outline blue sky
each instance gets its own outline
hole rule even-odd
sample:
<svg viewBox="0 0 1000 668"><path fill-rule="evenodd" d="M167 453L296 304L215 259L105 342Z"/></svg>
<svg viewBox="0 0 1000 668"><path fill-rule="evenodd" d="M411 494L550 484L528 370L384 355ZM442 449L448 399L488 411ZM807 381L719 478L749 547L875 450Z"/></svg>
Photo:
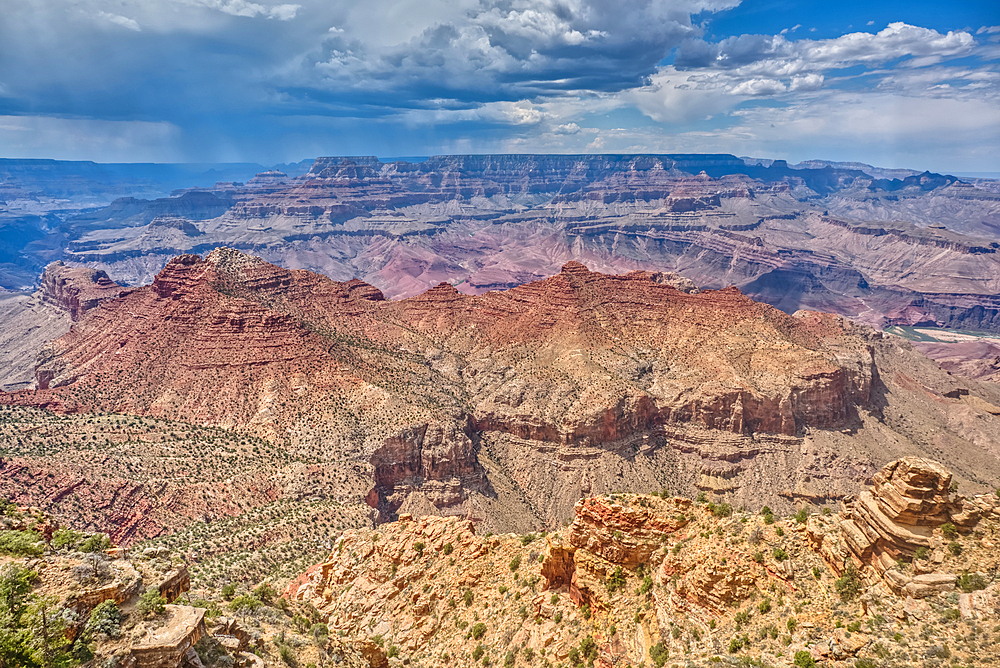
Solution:
<svg viewBox="0 0 1000 668"><path fill-rule="evenodd" d="M474 152L717 152L798 160L817 158L956 172L1000 171L1000 4L993 0L953 2L793 2L789 0L357 0L24 0L6 4L0 23L0 157L42 157L107 161L255 161L267 164L335 154L416 155Z"/></svg>

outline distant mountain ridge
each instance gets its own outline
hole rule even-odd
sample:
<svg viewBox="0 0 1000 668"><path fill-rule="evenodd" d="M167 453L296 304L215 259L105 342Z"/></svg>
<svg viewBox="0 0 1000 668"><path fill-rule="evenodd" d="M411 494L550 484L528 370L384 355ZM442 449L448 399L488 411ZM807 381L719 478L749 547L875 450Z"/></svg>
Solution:
<svg viewBox="0 0 1000 668"><path fill-rule="evenodd" d="M934 324L1000 332L1000 194L947 175L873 169L858 163L754 161L728 154L598 155L436 155L419 162L383 161L374 156L321 157L312 162L259 172L245 181L220 181L209 187L180 189L154 200L128 196L93 210L39 214L7 212L5 243L0 244L0 286L16 288L31 284L47 263L57 260L101 269L121 284L147 284L173 255L204 252L222 244L254 253L280 264L317 271L339 280L362 278L392 297L415 295L445 280L470 294L511 287L544 277L574 259L604 271L674 271L710 289L733 285L788 312L803 308L833 311L870 324Z"/></svg>

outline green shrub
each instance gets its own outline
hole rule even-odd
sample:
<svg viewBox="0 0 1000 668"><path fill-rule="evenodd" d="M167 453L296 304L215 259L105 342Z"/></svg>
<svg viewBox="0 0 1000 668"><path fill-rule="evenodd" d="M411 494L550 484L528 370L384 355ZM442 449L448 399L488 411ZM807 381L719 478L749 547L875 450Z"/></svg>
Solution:
<svg viewBox="0 0 1000 668"><path fill-rule="evenodd" d="M988 583L983 575L979 573L962 573L957 579L956 584L963 592L968 593L986 588Z"/></svg>
<svg viewBox="0 0 1000 668"><path fill-rule="evenodd" d="M662 640L649 648L650 657L657 668L662 668L669 658L669 650L663 645Z"/></svg>
<svg viewBox="0 0 1000 668"><path fill-rule="evenodd" d="M642 584L639 589L639 594L644 595L648 594L652 589L653 585L653 581L650 575L645 575Z"/></svg>
<svg viewBox="0 0 1000 668"><path fill-rule="evenodd" d="M842 576L835 581L834 585L835 589L842 601L847 602L853 600L861 590L862 584L861 579L855 566L853 562L849 563Z"/></svg>
<svg viewBox="0 0 1000 668"><path fill-rule="evenodd" d="M773 551L773 556L776 561L785 561L788 557L787 552L783 548L777 547Z"/></svg>
<svg viewBox="0 0 1000 668"><path fill-rule="evenodd" d="M264 604L259 599L252 595L244 594L233 599L228 606L230 610L235 611L243 609L253 611L259 608Z"/></svg>
<svg viewBox="0 0 1000 668"><path fill-rule="evenodd" d="M89 619L85 627L84 634L90 636L97 634L103 634L115 639L121 635L121 629L122 615L116 603L112 600L107 600L97 605L92 611Z"/></svg>
<svg viewBox="0 0 1000 668"><path fill-rule="evenodd" d="M264 602L270 602L277 594L277 592L271 584L265 582L257 587L253 592L253 596Z"/></svg>
<svg viewBox="0 0 1000 668"><path fill-rule="evenodd" d="M398 647L399 646L391 645L387 651L387 658L395 658L399 657L400 651Z"/></svg>
<svg viewBox="0 0 1000 668"><path fill-rule="evenodd" d="M792 664L798 668L813 668L816 666L816 662L808 651L804 650L800 650L795 653Z"/></svg>
<svg viewBox="0 0 1000 668"><path fill-rule="evenodd" d="M797 523L803 524L807 521L809 514L808 510L806 508L802 508L795 514L794 518Z"/></svg>
<svg viewBox="0 0 1000 668"><path fill-rule="evenodd" d="M766 614L771 611L772 605L771 607L771 602L770 598L766 598L758 605L758 609L761 614Z"/></svg>
<svg viewBox="0 0 1000 668"><path fill-rule="evenodd" d="M471 607L474 597L474 595L471 589L467 589L463 595L463 600L466 607Z"/></svg>
<svg viewBox="0 0 1000 668"><path fill-rule="evenodd" d="M579 647L580 654L583 659L588 661L592 664L594 660L598 657L598 649L594 638L589 634L581 640Z"/></svg>
<svg viewBox="0 0 1000 668"><path fill-rule="evenodd" d="M776 526L775 532L778 537L783 537L784 535L784 531L782 527L778 526L777 528Z"/></svg>
<svg viewBox="0 0 1000 668"><path fill-rule="evenodd" d="M877 664L873 659L869 658L860 658L855 660L854 664L854 668L877 668Z"/></svg>
<svg viewBox="0 0 1000 668"><path fill-rule="evenodd" d="M479 622L472 627L471 633L471 637L475 640L479 640L483 638L486 632L486 628L485 623Z"/></svg>
<svg viewBox="0 0 1000 668"><path fill-rule="evenodd" d="M518 570L521 563L521 555L517 555L509 562L509 568L512 572L516 572Z"/></svg>
<svg viewBox="0 0 1000 668"><path fill-rule="evenodd" d="M51 547L55 549L74 549L84 537L83 533L67 529L58 529L54 534L51 543Z"/></svg>
<svg viewBox="0 0 1000 668"><path fill-rule="evenodd" d="M609 593L612 593L625 587L626 581L623 570L620 566L616 566L615 570L607 577L605 585Z"/></svg>
<svg viewBox="0 0 1000 668"><path fill-rule="evenodd" d="M958 535L957 529L955 525L949 522L942 525L941 530L944 537L949 540L954 540Z"/></svg>
<svg viewBox="0 0 1000 668"><path fill-rule="evenodd" d="M954 556L958 556L962 553L963 549L961 544L956 541L953 541L948 544L948 549L950 553Z"/></svg>
<svg viewBox="0 0 1000 668"><path fill-rule="evenodd" d="M166 599L160 593L159 589L155 586L150 585L140 597L136 609L142 617L147 618L155 617L164 614L165 610Z"/></svg>
<svg viewBox="0 0 1000 668"><path fill-rule="evenodd" d="M418 554L422 556L423 551L426 547L425 543L419 541L414 544L414 549Z"/></svg>
<svg viewBox="0 0 1000 668"><path fill-rule="evenodd" d="M508 651L505 657L504 662L504 667L509 668L514 667L516 659L515 655L513 651Z"/></svg>
<svg viewBox="0 0 1000 668"><path fill-rule="evenodd" d="M297 662L295 654L289 645L283 643L279 648L279 655L283 663L289 666L295 666Z"/></svg>
<svg viewBox="0 0 1000 668"><path fill-rule="evenodd" d="M443 554L447 556L448 555L452 554L452 553L454 549L453 544L449 542L444 545L442 550Z"/></svg>
<svg viewBox="0 0 1000 668"><path fill-rule="evenodd" d="M585 620L590 620L592 613L589 604L584 603L580 608L581 614Z"/></svg>
<svg viewBox="0 0 1000 668"><path fill-rule="evenodd" d="M236 583L228 583L222 587L221 593L224 599L228 601L234 597L237 587Z"/></svg>
<svg viewBox="0 0 1000 668"><path fill-rule="evenodd" d="M316 623L309 629L314 642L317 646L321 647L326 646L329 635L329 629L327 625L323 623Z"/></svg>
<svg viewBox="0 0 1000 668"><path fill-rule="evenodd" d="M111 543L110 538L105 534L99 533L91 536L84 541L80 546L80 552L91 553L103 552L111 547Z"/></svg>
<svg viewBox="0 0 1000 668"><path fill-rule="evenodd" d="M0 554L4 554L12 556L41 556L43 553L43 547L39 544L41 540L41 536L37 533L32 531L2 531L0 534Z"/></svg>
<svg viewBox="0 0 1000 668"><path fill-rule="evenodd" d="M581 659L579 651L577 647L572 647L569 651L568 655L568 659L571 665L578 666L582 664L582 659Z"/></svg>
<svg viewBox="0 0 1000 668"><path fill-rule="evenodd" d="M913 558L916 560L924 560L928 558L929 551L927 547L920 547L915 550Z"/></svg>
<svg viewBox="0 0 1000 668"><path fill-rule="evenodd" d="M478 662L483 656L485 652L485 648L482 644L478 644L474 650L472 654L472 658ZM396 655L398 657L398 649Z"/></svg>

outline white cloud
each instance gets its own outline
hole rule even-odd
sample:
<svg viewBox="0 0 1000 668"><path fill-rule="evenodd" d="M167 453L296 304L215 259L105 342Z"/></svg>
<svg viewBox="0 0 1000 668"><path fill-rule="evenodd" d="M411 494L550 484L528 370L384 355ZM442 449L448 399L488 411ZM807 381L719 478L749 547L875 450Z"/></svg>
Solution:
<svg viewBox="0 0 1000 668"><path fill-rule="evenodd" d="M259 16L286 21L293 19L302 5L294 4L283 4L272 6L267 6L245 0L180 0L184 2L196 4L234 16L251 18Z"/></svg>
<svg viewBox="0 0 1000 668"><path fill-rule="evenodd" d="M735 102L730 92L732 82L718 73L682 72L672 67L663 67L652 77L650 85L624 92L621 97L624 101L634 104L640 111L656 121L663 123L680 123L693 121L726 111L732 107Z"/></svg>
<svg viewBox="0 0 1000 668"><path fill-rule="evenodd" d="M133 19L123 16L101 11L98 14L99 17L114 24L137 32L141 31L141 28L138 22Z"/></svg>
<svg viewBox="0 0 1000 668"><path fill-rule="evenodd" d="M751 123L763 134L771 134L762 129L773 123L781 128L775 133L788 138L816 137L821 136L884 141L927 140L929 134L958 136L967 133L979 133L1000 127L1000 108L981 100L963 100L929 97L909 97L891 94L834 92L826 96L784 108L750 109L734 112L747 123Z"/></svg>
<svg viewBox="0 0 1000 668"><path fill-rule="evenodd" d="M478 122L517 126L536 125L548 117L544 110L528 101L524 100L516 102L492 102L465 109L444 109L410 110L399 115L408 125L436 125L467 122Z"/></svg>
<svg viewBox="0 0 1000 668"><path fill-rule="evenodd" d="M789 87L789 91L811 91L820 89L824 83L825 77L821 74L812 73L804 75L797 75L792 77Z"/></svg>
<svg viewBox="0 0 1000 668"><path fill-rule="evenodd" d="M734 87L730 91L733 95L750 96L772 96L786 91L786 85L775 79L750 79L740 83Z"/></svg>
<svg viewBox="0 0 1000 668"><path fill-rule="evenodd" d="M573 122L569 123L556 126L553 130L554 134L567 135L572 135L579 134L581 130L580 126Z"/></svg>
<svg viewBox="0 0 1000 668"><path fill-rule="evenodd" d="M506 100L558 95L577 90L616 92L640 85L683 39L700 34L701 29L691 23L691 14L734 7L740 0L645 0L629 3L601 0L426 0L418 5L412 0L371 0L339 17L334 24L345 32L328 34L322 46L299 59L306 64L297 74L285 72L282 77L296 76L300 87L342 91L346 88L359 89L378 95L391 94L399 98L418 98L425 88L446 89L444 96L469 101L482 99L484 95ZM370 23L377 15L378 25Z"/></svg>

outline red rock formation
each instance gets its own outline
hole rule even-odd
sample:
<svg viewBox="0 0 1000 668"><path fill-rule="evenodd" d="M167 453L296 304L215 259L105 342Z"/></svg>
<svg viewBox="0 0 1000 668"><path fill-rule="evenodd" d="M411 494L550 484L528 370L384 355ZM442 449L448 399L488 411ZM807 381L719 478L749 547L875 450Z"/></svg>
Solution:
<svg viewBox="0 0 1000 668"><path fill-rule="evenodd" d="M69 312L73 321L78 321L88 311L95 308L104 302L127 294L129 290L112 281L105 272L83 267L69 267L58 261L47 267L41 278L41 294L43 301L52 304Z"/></svg>
<svg viewBox="0 0 1000 668"><path fill-rule="evenodd" d="M639 566L649 566L654 554L668 538L688 524L692 505L690 500L682 498L663 500L656 497L640 497L625 495L616 500L600 497L581 499L575 506L575 518L569 529L567 543L558 534L550 535L541 573L546 580L546 589L567 589L575 602L597 608L606 607L605 580L615 567L632 570Z"/></svg>
<svg viewBox="0 0 1000 668"><path fill-rule="evenodd" d="M410 299L388 302L377 289L359 281L339 283L308 271L284 269L224 247L203 258L188 254L171 261L151 284L89 313L46 350L36 373L40 390L6 395L4 401L65 410L102 410L141 414L251 431L272 441L314 439L371 467L372 484L366 500L389 517L416 491L432 506L465 514L470 492L490 494L476 450L484 440L509 452L503 465L523 486L551 486L522 468L556 448L559 461L579 462L640 449L651 456L663 442L698 458L699 486L719 490L738 489L758 460L785 467L804 431L842 429L855 425L860 412L879 410L871 400L877 377L874 352L884 341L878 334L829 315L802 312L793 317L752 300L734 288L698 292L649 271L607 276L570 261L558 275L501 292L470 297L446 283ZM539 513L563 515L578 497L570 494ZM660 474L649 464L648 481Z"/></svg>

